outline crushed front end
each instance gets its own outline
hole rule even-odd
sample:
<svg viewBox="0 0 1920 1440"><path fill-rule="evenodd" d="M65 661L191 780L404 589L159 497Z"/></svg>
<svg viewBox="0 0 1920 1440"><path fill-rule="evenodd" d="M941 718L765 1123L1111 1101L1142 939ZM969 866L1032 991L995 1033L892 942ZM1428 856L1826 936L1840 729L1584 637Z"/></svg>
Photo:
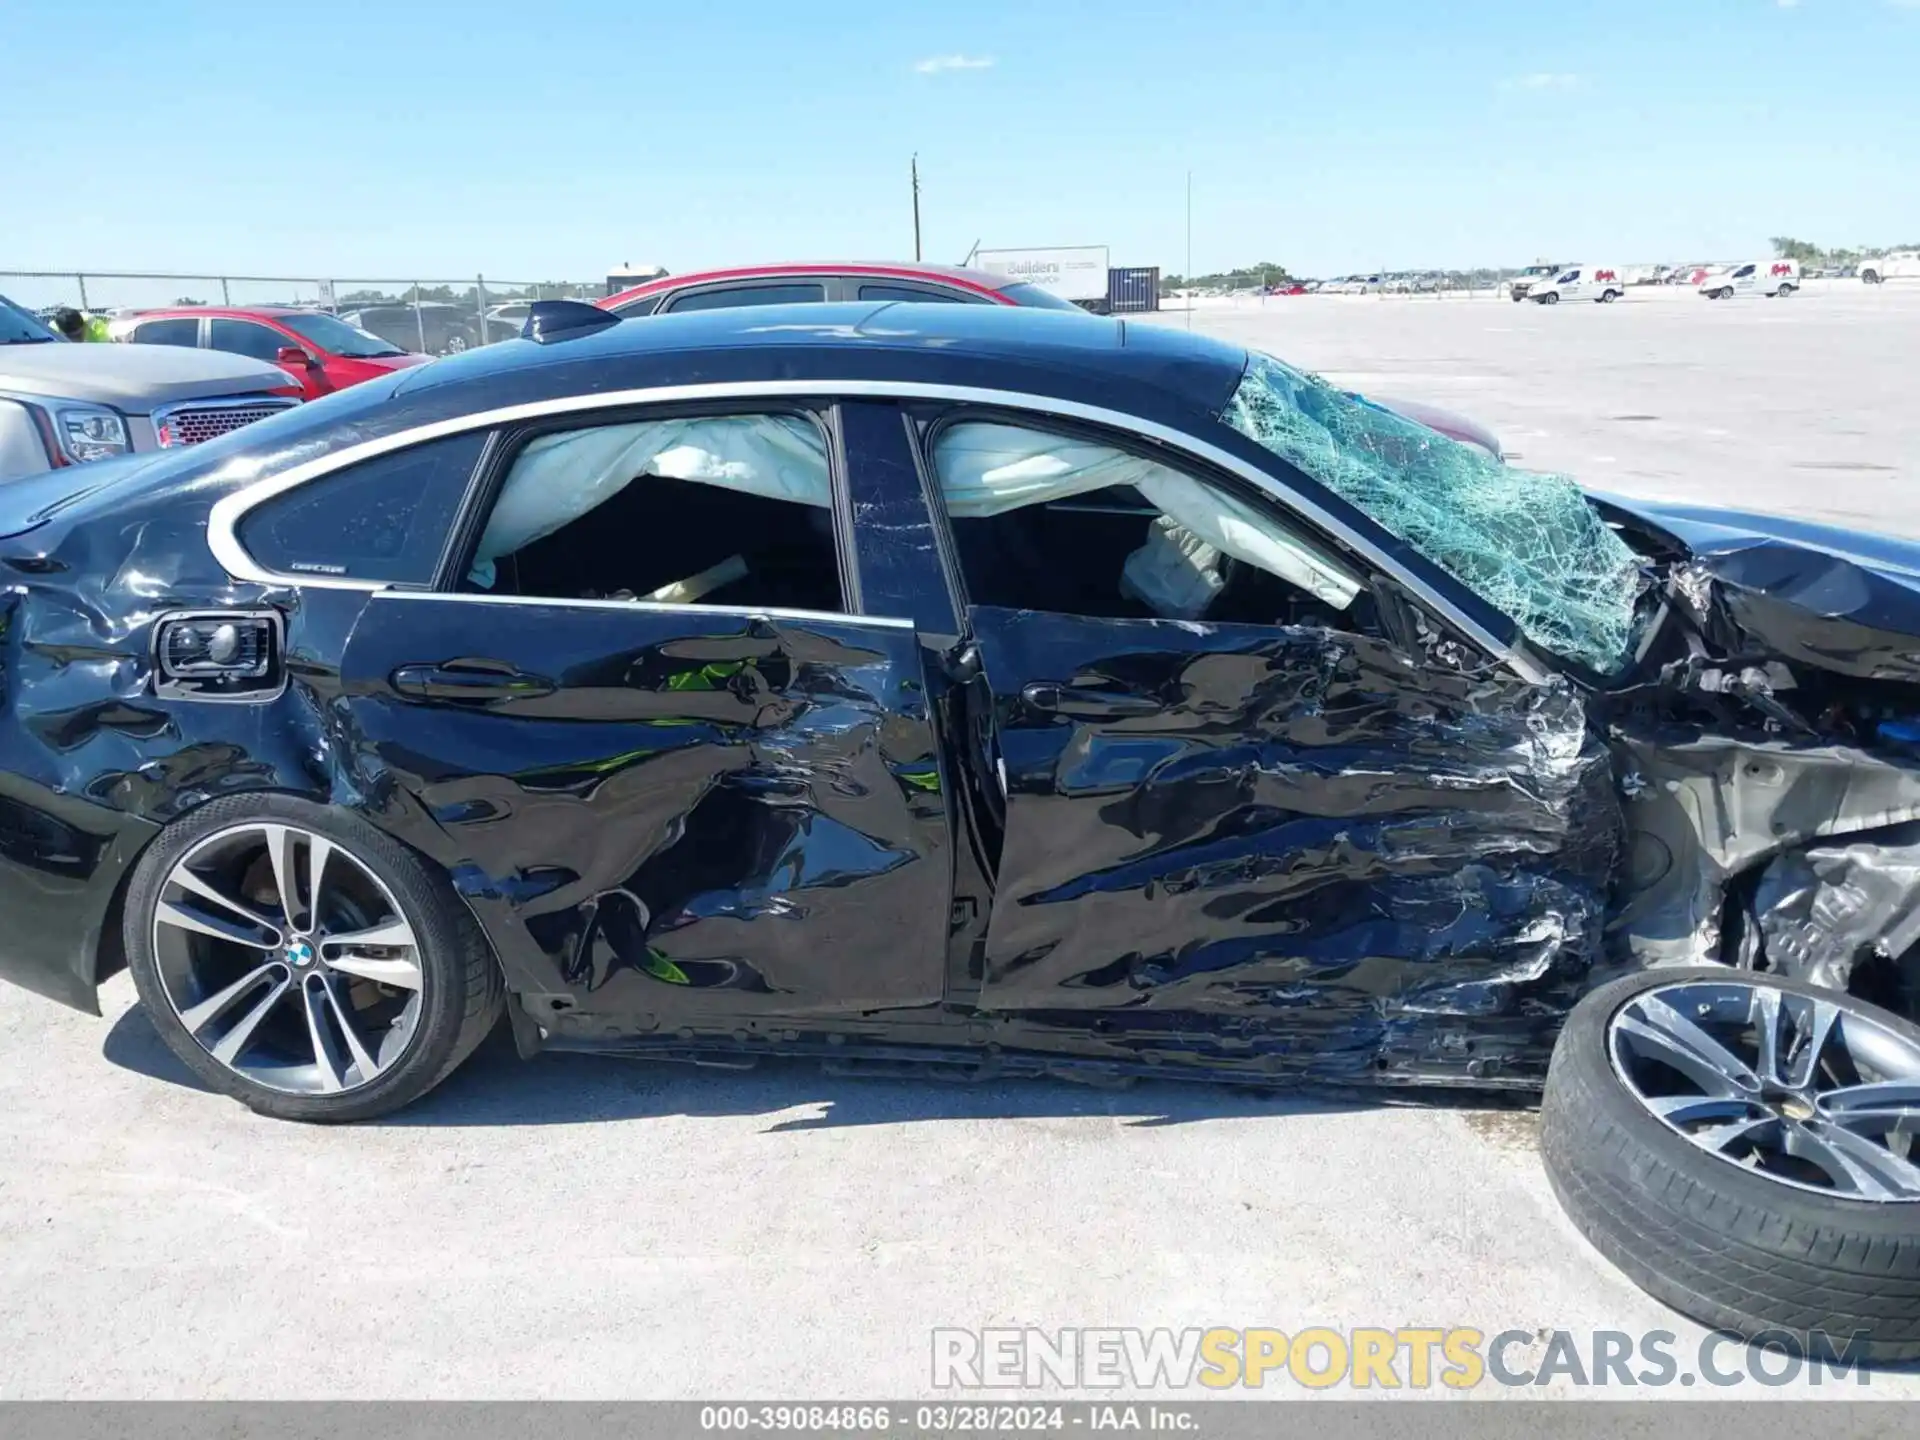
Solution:
<svg viewBox="0 0 1920 1440"><path fill-rule="evenodd" d="M1920 1012L1920 573L1920 544L1776 518L1608 499L1601 509L1650 564L1652 613L1636 664L1599 705L1613 748L1628 833L1609 930L1611 963L1618 968L1720 960L1855 993L1911 1017Z"/></svg>

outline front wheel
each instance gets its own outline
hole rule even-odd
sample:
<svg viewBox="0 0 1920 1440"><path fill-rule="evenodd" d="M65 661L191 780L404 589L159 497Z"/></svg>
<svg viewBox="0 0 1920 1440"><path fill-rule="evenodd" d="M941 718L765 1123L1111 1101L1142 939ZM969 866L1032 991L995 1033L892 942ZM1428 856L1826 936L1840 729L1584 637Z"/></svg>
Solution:
<svg viewBox="0 0 1920 1440"><path fill-rule="evenodd" d="M1544 305L1553 305L1558 303L1560 296L1555 292L1549 292L1536 298L1538 303Z"/></svg>
<svg viewBox="0 0 1920 1440"><path fill-rule="evenodd" d="M483 1038L501 1012L503 984L488 944L445 880L413 852L351 812L288 796L267 794L215 800L166 829L139 859L127 897L124 934L129 965L140 999L164 1041L208 1086L270 1116L322 1122L372 1118L398 1109L435 1087Z"/></svg>
<svg viewBox="0 0 1920 1440"><path fill-rule="evenodd" d="M1837 1353L1864 1336L1863 1358L1885 1361L1920 1358L1920 1027L1849 995L1774 976L1715 966L1650 970L1599 988L1573 1009L1554 1051L1542 1102L1541 1137L1550 1181L1568 1214L1598 1250L1650 1294L1703 1324L1752 1337L1785 1331L1809 1355L1823 1333Z"/></svg>

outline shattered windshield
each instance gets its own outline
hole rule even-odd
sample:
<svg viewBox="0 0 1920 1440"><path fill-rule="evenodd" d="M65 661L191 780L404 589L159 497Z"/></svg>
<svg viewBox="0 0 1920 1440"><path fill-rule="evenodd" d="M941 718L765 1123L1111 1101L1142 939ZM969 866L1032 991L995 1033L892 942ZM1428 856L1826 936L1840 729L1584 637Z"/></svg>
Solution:
<svg viewBox="0 0 1920 1440"><path fill-rule="evenodd" d="M1616 671L1629 654L1641 581L1638 557L1603 521L1571 478L1510 467L1478 448L1459 443L1263 354L1254 353L1222 419L1352 504L1518 624L1525 636L1546 649L1602 672Z"/></svg>

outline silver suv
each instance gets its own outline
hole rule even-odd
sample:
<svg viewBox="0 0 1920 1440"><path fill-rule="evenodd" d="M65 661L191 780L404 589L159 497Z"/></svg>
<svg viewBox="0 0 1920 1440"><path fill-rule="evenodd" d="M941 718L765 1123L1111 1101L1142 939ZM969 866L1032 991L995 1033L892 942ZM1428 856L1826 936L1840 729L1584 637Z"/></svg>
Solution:
<svg viewBox="0 0 1920 1440"><path fill-rule="evenodd" d="M259 361L225 353L164 346L70 343L32 315L0 295L0 482L72 465L203 441L299 403L299 387L285 371Z"/></svg>

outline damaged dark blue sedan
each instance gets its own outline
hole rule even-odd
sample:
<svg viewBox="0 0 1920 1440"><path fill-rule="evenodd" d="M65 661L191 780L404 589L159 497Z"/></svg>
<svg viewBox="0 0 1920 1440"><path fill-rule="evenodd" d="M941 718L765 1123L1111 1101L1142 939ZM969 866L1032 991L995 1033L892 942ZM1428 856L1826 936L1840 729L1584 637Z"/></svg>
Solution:
<svg viewBox="0 0 1920 1440"><path fill-rule="evenodd" d="M1920 1351L1920 546L1785 522L1588 498L1568 479L1518 470L1270 358L1168 329L1047 312L897 303L717 311L631 322L560 301L535 307L526 338L361 386L190 450L59 471L0 491L0 976L82 1009L123 965L164 1040L211 1086L273 1116L340 1121L385 1114L432 1089L504 1015L523 1054L558 1048L731 1064L782 1053L864 1068L1545 1090L1544 1142L1557 1189L1588 1235L1652 1291L1711 1324L1867 1333L1876 1356Z"/></svg>

